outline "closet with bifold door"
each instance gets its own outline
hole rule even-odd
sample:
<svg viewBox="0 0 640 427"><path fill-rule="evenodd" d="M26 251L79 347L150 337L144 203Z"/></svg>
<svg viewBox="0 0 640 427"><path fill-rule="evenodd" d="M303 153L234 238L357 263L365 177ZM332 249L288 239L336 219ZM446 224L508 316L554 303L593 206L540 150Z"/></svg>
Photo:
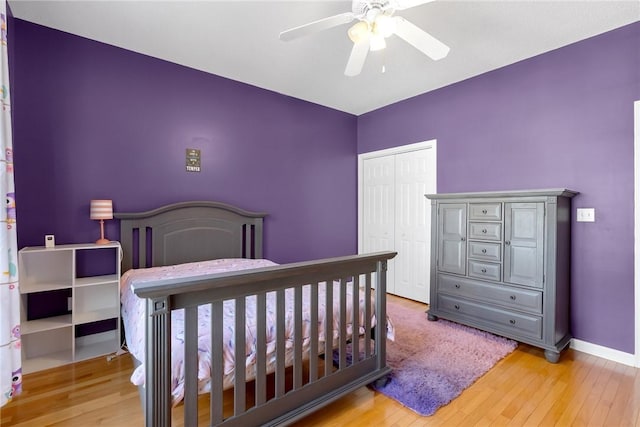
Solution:
<svg viewBox="0 0 640 427"><path fill-rule="evenodd" d="M428 303L429 299L430 259L430 205L423 195L436 191L436 155L435 140L376 152L361 154L359 160L359 252L363 253L389 250L398 252L397 257L389 262L387 276L387 292L406 298Z"/></svg>

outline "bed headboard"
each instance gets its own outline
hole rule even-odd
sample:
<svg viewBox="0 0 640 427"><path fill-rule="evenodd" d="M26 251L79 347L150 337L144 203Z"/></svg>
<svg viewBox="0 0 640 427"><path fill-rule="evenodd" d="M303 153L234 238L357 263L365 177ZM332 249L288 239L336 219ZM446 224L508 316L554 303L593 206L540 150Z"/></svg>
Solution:
<svg viewBox="0 0 640 427"><path fill-rule="evenodd" d="M114 217L120 220L120 239L124 254L122 262L122 272L135 268L170 265L182 263L224 258L262 258L263 232L263 219L267 213L251 212L223 203L207 201L192 201L172 204L148 211L137 213L114 213Z"/></svg>

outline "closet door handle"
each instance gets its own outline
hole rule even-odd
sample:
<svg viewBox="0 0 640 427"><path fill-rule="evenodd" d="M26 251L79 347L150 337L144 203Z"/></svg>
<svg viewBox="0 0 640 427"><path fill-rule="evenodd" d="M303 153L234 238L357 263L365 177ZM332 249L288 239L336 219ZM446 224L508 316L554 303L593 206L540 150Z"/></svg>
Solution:
<svg viewBox="0 0 640 427"><path fill-rule="evenodd" d="M461 241L465 241L467 239L465 237L461 237Z"/></svg>
<svg viewBox="0 0 640 427"><path fill-rule="evenodd" d="M508 245L506 246L510 245L511 242L509 241L505 241L505 245Z"/></svg>

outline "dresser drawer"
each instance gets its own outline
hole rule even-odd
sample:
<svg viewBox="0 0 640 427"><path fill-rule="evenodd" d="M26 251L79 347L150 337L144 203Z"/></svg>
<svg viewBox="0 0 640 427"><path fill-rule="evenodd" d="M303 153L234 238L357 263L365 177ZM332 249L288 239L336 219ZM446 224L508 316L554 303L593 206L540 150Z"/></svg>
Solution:
<svg viewBox="0 0 640 427"><path fill-rule="evenodd" d="M472 220L502 220L502 203L470 203L469 206L469 218Z"/></svg>
<svg viewBox="0 0 640 427"><path fill-rule="evenodd" d="M513 312L488 305L484 305L445 295L438 295L438 306L440 310L456 315L451 318L455 320L455 316L459 316L493 326L497 329L513 336L524 336L537 339L542 339L542 318L537 316L529 315Z"/></svg>
<svg viewBox="0 0 640 427"><path fill-rule="evenodd" d="M475 241L468 241L468 256L472 258L476 258L485 260L494 261L500 262L502 258L502 245L499 243L494 243Z"/></svg>
<svg viewBox="0 0 640 427"><path fill-rule="evenodd" d="M468 260L468 275L472 277L483 278L481 279L500 281L501 279L501 264L480 261L474 260Z"/></svg>
<svg viewBox="0 0 640 427"><path fill-rule="evenodd" d="M441 274L439 274L437 280L438 291L456 296L497 304L508 308L526 311L538 314L542 314L542 292L510 287L503 285L498 285Z"/></svg>
<svg viewBox="0 0 640 427"><path fill-rule="evenodd" d="M469 233L468 238L471 239L498 241L502 240L502 223L471 222L469 224Z"/></svg>

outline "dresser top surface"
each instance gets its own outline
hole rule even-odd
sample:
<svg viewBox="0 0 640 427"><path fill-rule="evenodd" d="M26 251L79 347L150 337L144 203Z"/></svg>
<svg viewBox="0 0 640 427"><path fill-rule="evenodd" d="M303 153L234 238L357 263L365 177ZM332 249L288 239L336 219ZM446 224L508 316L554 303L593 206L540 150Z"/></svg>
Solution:
<svg viewBox="0 0 640 427"><path fill-rule="evenodd" d="M481 198L497 198L520 197L547 197L551 196L556 197L573 197L579 193L579 192L563 188L553 188L551 189L517 190L499 191L476 192L427 194L424 196L431 200L440 199L458 199Z"/></svg>

